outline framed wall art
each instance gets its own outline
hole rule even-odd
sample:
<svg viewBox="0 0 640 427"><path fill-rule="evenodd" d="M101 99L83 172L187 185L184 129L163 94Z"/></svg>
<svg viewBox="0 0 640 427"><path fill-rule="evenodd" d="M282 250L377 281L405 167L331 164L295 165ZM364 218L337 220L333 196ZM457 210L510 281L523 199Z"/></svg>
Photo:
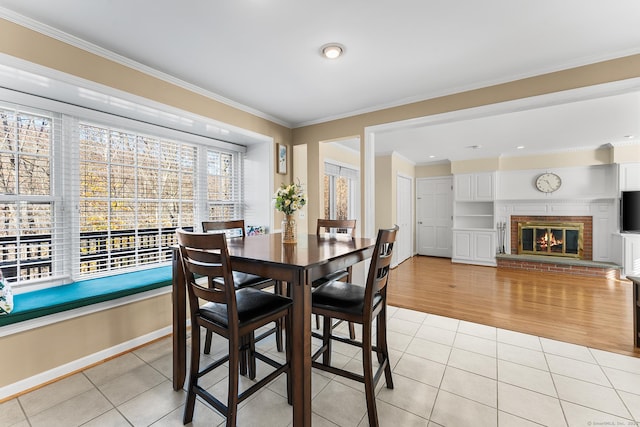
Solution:
<svg viewBox="0 0 640 427"><path fill-rule="evenodd" d="M288 162L287 153L287 146L282 144L277 143L277 174L287 174L287 160Z"/></svg>

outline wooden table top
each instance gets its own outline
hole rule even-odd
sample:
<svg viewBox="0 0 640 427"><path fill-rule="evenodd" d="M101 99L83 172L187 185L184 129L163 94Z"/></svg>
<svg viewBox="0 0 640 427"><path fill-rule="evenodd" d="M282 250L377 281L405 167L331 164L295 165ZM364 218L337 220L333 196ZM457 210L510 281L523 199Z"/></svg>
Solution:
<svg viewBox="0 0 640 427"><path fill-rule="evenodd" d="M299 235L297 243L282 243L282 235L279 233L249 236L242 238L232 238L227 241L229 254L233 261L238 259L257 260L265 263L276 264L284 264L295 267L307 269L318 266L350 253L367 250L375 244L375 239L352 237L342 234L323 234L319 235L311 234Z"/></svg>

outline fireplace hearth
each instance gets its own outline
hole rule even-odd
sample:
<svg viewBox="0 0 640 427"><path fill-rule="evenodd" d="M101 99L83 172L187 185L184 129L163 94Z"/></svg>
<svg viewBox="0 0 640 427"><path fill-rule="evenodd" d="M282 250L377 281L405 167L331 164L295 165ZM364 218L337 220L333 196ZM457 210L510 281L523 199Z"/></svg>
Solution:
<svg viewBox="0 0 640 427"><path fill-rule="evenodd" d="M621 266L611 263L593 261L593 216L533 216L511 215L509 219L510 253L506 254L496 254L497 268L506 268L544 273L564 273L574 275L613 278L619 278ZM552 233L550 237L548 228L550 223L552 230L556 228L555 224L563 224L570 228L575 223L582 224L582 258L571 256L558 256L562 247L563 252L575 252L575 239L570 232L568 238L565 230L563 237L559 237L559 233ZM534 253L519 254L518 227L520 223L542 223L540 232L532 233L530 248L534 247L541 250ZM532 236L537 235L537 239Z"/></svg>

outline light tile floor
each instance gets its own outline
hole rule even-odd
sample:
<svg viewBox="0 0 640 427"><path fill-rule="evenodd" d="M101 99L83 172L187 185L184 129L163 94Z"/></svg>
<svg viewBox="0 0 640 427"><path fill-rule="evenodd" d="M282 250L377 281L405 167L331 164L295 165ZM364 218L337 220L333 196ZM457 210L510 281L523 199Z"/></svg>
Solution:
<svg viewBox="0 0 640 427"><path fill-rule="evenodd" d="M395 389L384 388L384 376L378 386L377 405L381 426L537 426L625 426L640 425L640 359L519 333L404 309L390 308L388 330ZM12 400L0 404L0 426L157 426L181 426L185 391L175 392L171 384L171 340L167 338ZM363 387L358 383L317 371L312 374L313 426L367 426L366 409ZM238 424L242 426L290 426L292 411L285 398L285 380L282 376L267 388L253 396L240 407ZM359 351L344 345L335 345L333 362L361 372ZM224 418L201 403L197 403L193 426L208 426L224 424ZM210 389L225 397L226 373L214 373L203 380ZM260 342L260 348L278 357L273 340Z"/></svg>

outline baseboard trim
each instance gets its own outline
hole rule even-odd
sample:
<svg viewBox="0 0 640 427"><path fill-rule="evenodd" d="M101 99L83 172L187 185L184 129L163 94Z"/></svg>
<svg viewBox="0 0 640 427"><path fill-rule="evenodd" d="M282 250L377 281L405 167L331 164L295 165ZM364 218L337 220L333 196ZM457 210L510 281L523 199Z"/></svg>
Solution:
<svg viewBox="0 0 640 427"><path fill-rule="evenodd" d="M28 391L35 389L73 373L78 372L103 361L131 350L168 335L172 333L172 326L166 327L117 345L92 354L73 361L17 382L0 388L0 403L11 399Z"/></svg>

